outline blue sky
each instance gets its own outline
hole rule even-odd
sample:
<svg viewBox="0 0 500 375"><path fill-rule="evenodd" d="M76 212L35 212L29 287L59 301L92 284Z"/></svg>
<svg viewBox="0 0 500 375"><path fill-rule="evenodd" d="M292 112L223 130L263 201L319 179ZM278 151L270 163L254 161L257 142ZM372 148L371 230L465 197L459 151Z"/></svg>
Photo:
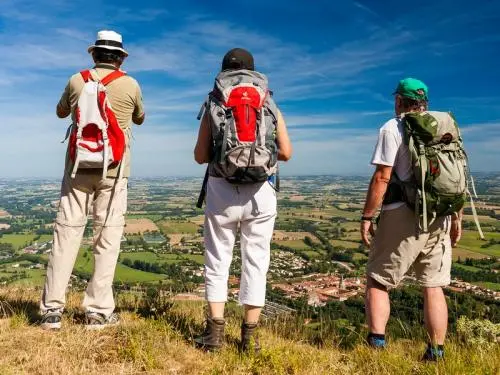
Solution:
<svg viewBox="0 0 500 375"><path fill-rule="evenodd" d="M500 27L500 2L483 0L474 2L455 0L406 2L396 1L339 0L293 1L162 1L0 0L0 122L2 129L0 140L0 177L57 177L62 175L65 145L60 144L69 121L55 118L55 106L70 75L89 66L92 62L86 51L99 29L113 29L121 33L130 55L122 67L141 83L147 112L146 124L134 128L132 174L136 176L202 175L204 168L195 164L192 157L198 126L195 118L201 103L212 85L223 55L229 48L242 47L254 52L257 69L267 74L276 99L286 119L295 151L292 160L282 168L283 174L368 174L372 169L369 163L379 128L393 113L392 91L400 77L413 76L424 80L430 88L431 108L438 110L452 110L460 123L474 171L498 171L500 156Z"/></svg>

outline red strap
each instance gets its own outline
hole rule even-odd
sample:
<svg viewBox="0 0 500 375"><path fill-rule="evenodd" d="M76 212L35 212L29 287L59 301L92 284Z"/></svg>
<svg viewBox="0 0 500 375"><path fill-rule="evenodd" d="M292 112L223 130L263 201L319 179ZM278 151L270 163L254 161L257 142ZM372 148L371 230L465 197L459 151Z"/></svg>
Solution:
<svg viewBox="0 0 500 375"><path fill-rule="evenodd" d="M86 83L90 80L92 80L92 78L91 74L89 70L83 70L85 71L81 71L80 73L85 83Z"/></svg>
<svg viewBox="0 0 500 375"><path fill-rule="evenodd" d="M121 77L126 75L126 73L120 70L115 70L102 79L101 82L104 86L108 85L108 84L117 79Z"/></svg>

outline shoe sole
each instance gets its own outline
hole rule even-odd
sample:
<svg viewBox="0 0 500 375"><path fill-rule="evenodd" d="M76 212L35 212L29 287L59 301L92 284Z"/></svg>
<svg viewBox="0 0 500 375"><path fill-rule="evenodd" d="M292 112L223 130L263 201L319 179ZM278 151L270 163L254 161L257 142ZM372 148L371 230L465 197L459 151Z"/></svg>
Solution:
<svg viewBox="0 0 500 375"><path fill-rule="evenodd" d="M43 323L41 324L41 328L45 330L60 330L61 328L61 324L60 322L58 323Z"/></svg>

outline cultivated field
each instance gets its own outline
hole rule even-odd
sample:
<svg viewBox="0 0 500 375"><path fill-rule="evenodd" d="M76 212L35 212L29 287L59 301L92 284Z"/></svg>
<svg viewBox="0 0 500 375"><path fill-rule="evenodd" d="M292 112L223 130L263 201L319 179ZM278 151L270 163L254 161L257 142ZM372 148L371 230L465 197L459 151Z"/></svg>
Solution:
<svg viewBox="0 0 500 375"><path fill-rule="evenodd" d="M159 229L157 225L149 218L126 218L126 224L124 232L126 234L130 234L143 233L147 231L158 231Z"/></svg>

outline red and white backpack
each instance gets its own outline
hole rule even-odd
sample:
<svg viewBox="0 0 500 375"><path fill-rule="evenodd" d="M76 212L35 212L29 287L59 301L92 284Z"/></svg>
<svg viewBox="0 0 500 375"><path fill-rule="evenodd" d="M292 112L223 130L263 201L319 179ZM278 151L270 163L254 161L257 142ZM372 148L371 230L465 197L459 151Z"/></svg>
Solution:
<svg viewBox="0 0 500 375"><path fill-rule="evenodd" d="M80 73L85 83L79 97L75 114L75 119L69 139L69 155L73 165L71 176L74 178L78 169L102 169L103 178L107 176L108 167L120 164L123 158L125 147L125 135L118 122L106 94L106 86L113 81L127 74L117 69L102 79L98 77L97 73L86 70Z"/></svg>
<svg viewBox="0 0 500 375"><path fill-rule="evenodd" d="M203 105L198 116L200 120L206 113L209 118L213 143L212 158L210 165L211 175L224 178L232 183L240 184L264 182L277 173L278 166L277 161L278 150L276 139L278 110L269 90L267 77L263 74L255 71L243 70L231 70L220 72L215 81L214 89L209 95L207 100Z"/></svg>

